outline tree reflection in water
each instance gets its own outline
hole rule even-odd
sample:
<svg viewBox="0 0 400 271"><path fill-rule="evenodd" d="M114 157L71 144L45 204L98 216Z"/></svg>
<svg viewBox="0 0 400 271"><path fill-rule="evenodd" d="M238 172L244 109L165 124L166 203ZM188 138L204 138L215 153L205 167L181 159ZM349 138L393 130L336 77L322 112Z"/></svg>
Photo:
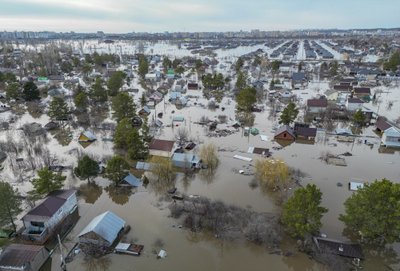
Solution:
<svg viewBox="0 0 400 271"><path fill-rule="evenodd" d="M199 175L202 181L203 180L206 184L210 184L213 183L216 177L215 177L217 170L216 168L212 169L210 168L206 168L208 169L204 169L200 170Z"/></svg>
<svg viewBox="0 0 400 271"><path fill-rule="evenodd" d="M79 188L79 193L84 199L86 203L93 204L97 201L103 192L103 191L102 187L98 185L94 182L87 182L89 183L82 184Z"/></svg>
<svg viewBox="0 0 400 271"><path fill-rule="evenodd" d="M176 181L176 174L174 174L172 178L168 179L161 179L157 178L154 174L149 174L149 184L148 188L154 192L155 192L156 195L161 195L167 193L167 191L175 187Z"/></svg>
<svg viewBox="0 0 400 271"><path fill-rule="evenodd" d="M102 270L104 271L109 270L110 264L111 266L111 261L110 257L106 256L105 256L98 258L87 255L84 260L83 264L85 268L86 271L93 271Z"/></svg>
<svg viewBox="0 0 400 271"><path fill-rule="evenodd" d="M131 189L127 187L119 187L112 184L105 188L105 190L113 202L119 205L123 205L127 203L132 193L132 189Z"/></svg>

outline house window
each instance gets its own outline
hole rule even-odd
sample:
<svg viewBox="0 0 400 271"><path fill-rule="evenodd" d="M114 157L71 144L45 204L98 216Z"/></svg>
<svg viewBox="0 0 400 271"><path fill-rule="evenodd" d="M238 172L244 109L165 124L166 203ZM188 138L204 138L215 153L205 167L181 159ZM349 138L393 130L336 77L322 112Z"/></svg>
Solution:
<svg viewBox="0 0 400 271"><path fill-rule="evenodd" d="M283 136L285 139L287 135L285 132Z"/></svg>

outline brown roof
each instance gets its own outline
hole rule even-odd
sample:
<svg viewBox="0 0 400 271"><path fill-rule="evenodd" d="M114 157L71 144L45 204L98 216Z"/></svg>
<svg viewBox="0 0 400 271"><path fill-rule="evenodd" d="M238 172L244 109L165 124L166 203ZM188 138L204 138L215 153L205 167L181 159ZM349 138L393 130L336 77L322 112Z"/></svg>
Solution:
<svg viewBox="0 0 400 271"><path fill-rule="evenodd" d="M371 93L370 88L366 87L355 87L354 89L354 93L359 94L369 94Z"/></svg>
<svg viewBox="0 0 400 271"><path fill-rule="evenodd" d="M317 128L303 127L297 127L296 132L297 136L298 136L315 137L317 132Z"/></svg>
<svg viewBox="0 0 400 271"><path fill-rule="evenodd" d="M391 125L387 122L386 118L380 116L380 117L377 118L376 124L375 124L377 129L381 130L379 131L384 131L389 128L393 126Z"/></svg>
<svg viewBox="0 0 400 271"><path fill-rule="evenodd" d="M352 90L352 86L340 85L334 85L334 87L333 87L335 90L348 91Z"/></svg>
<svg viewBox="0 0 400 271"><path fill-rule="evenodd" d="M149 145L149 149L155 150L166 151L171 152L175 143L174 141L164 140L157 139L153 139Z"/></svg>
<svg viewBox="0 0 400 271"><path fill-rule="evenodd" d="M286 132L292 136L294 139L295 137L293 130L290 126L286 125L283 125L279 127L275 133L275 137L276 137L285 132Z"/></svg>
<svg viewBox="0 0 400 271"><path fill-rule="evenodd" d="M364 101L358 98L348 98L348 103L364 103Z"/></svg>
<svg viewBox="0 0 400 271"><path fill-rule="evenodd" d="M35 259L35 257L46 247L42 246L31 245L19 244L12 244L5 248L5 249L0 256L0 266L6 267L21 267Z"/></svg>
<svg viewBox="0 0 400 271"><path fill-rule="evenodd" d="M310 107L327 107L328 103L329 102L325 99L311 99L307 100L307 106Z"/></svg>
<svg viewBox="0 0 400 271"><path fill-rule="evenodd" d="M52 217L72 194L76 193L76 190L58 190L51 192L42 203L38 205L34 208L29 211L24 217L28 215L38 216L45 217Z"/></svg>
<svg viewBox="0 0 400 271"><path fill-rule="evenodd" d="M314 238L314 242L315 242L319 250L322 251L346 257L363 259L364 257L361 246L358 244L348 243L330 239L316 237L318 238Z"/></svg>

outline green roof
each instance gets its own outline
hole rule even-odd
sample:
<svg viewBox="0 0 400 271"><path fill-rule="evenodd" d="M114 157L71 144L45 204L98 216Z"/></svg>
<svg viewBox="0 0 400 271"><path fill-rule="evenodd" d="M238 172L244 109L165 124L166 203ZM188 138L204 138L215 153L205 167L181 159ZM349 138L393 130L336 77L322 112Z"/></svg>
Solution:
<svg viewBox="0 0 400 271"><path fill-rule="evenodd" d="M172 69L168 69L167 74L174 74L174 70Z"/></svg>
<svg viewBox="0 0 400 271"><path fill-rule="evenodd" d="M46 81L49 79L46 77L38 77L38 81Z"/></svg>

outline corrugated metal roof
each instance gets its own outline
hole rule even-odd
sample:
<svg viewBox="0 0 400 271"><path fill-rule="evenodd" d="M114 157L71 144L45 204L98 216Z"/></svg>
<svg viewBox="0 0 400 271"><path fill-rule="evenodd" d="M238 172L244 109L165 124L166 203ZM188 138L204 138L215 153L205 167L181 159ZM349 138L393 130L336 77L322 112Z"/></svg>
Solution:
<svg viewBox="0 0 400 271"><path fill-rule="evenodd" d="M134 187L138 187L142 185L142 183L140 179L139 179L135 176L130 173L122 180L124 181L130 185Z"/></svg>
<svg viewBox="0 0 400 271"><path fill-rule="evenodd" d="M121 229L125 226L125 221L112 212L108 211L96 217L86 226L82 232L78 235L79 237L88 233L93 232L100 236L104 239L110 243L113 243Z"/></svg>
<svg viewBox="0 0 400 271"><path fill-rule="evenodd" d="M0 256L0 266L7 267L20 268L34 260L37 255L42 251L46 251L48 253L44 246L29 245L21 244L12 244L5 248L5 249ZM43 259L46 259L48 257L43 256Z"/></svg>

